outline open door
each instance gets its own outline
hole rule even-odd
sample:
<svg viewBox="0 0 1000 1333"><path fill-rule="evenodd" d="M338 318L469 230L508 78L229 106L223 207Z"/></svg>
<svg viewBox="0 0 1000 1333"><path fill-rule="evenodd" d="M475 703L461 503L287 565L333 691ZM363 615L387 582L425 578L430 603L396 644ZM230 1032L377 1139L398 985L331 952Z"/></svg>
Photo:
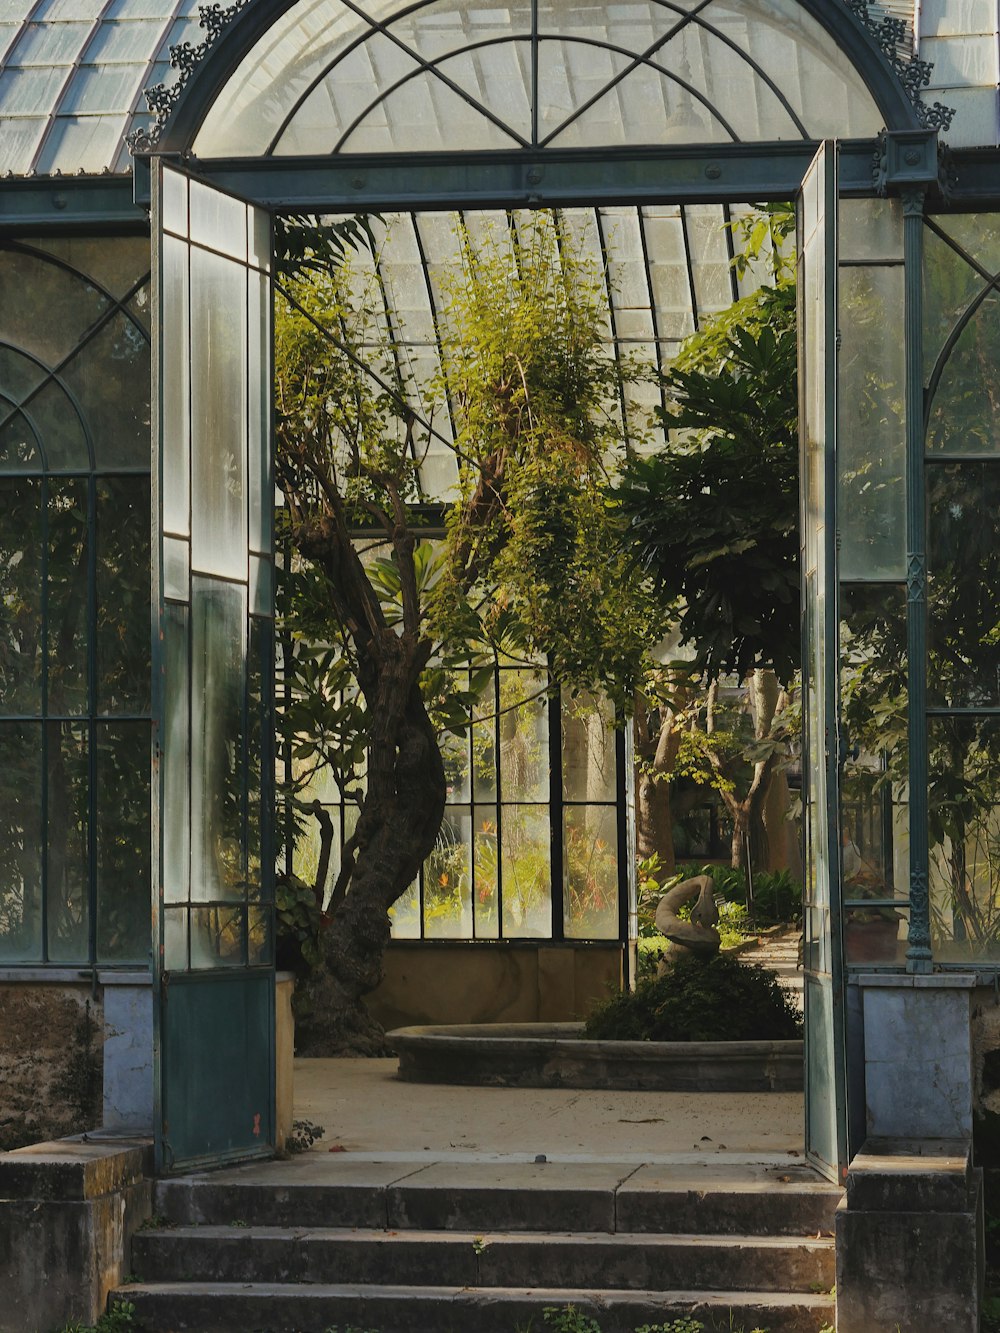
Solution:
<svg viewBox="0 0 1000 1333"><path fill-rule="evenodd" d="M805 835L804 956L806 1153L809 1161L831 1179L840 1182L846 1170L845 1034L840 901L837 544L836 536L837 332L837 145L829 140L822 145L804 177L797 203L800 433L801 553L803 640L803 796Z"/></svg>
<svg viewBox="0 0 1000 1333"><path fill-rule="evenodd" d="M271 401L271 222L268 214L154 159L152 187L154 252L154 396L153 515L154 692L153 857L155 1147L159 1173L268 1154L274 1150L274 974L271 823L273 587Z"/></svg>

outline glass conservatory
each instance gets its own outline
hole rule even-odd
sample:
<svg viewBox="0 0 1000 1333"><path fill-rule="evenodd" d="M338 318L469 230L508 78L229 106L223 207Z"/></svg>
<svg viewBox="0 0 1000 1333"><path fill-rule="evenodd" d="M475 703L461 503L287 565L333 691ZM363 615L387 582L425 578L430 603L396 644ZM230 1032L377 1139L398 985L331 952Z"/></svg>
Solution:
<svg viewBox="0 0 1000 1333"><path fill-rule="evenodd" d="M988 5L837 0L656 0L600 6L541 0L495 7L445 0L253 0L199 8L193 0L0 0L0 983L91 976L95 993L119 971L152 976L155 1121L161 1169L273 1148L274 866L302 870L316 854L284 838L269 760L283 662L273 631L275 572L272 368L275 216L367 215L382 239L363 263L411 386L413 413L440 367L439 308L458 216L471 228L515 228L518 213L556 209L604 274L608 350L665 368L688 333L763 279L733 268L731 220L758 204L796 200L801 444L807 1149L819 1168L838 1176L865 1134L862 979L993 981L1000 961L998 577L996 346L1000 331L1000 174L995 21ZM394 946L433 948L441 938L488 952L510 942L613 944L621 975L635 923L629 742L606 709L545 694L545 667L501 662L466 739L451 744L443 847L394 911ZM420 501L440 506L456 483L451 424L437 417L419 466ZM333 867L357 811L319 774L308 794L337 826ZM624 430L629 406L654 407L660 390L644 381L623 394ZM250 1129L228 1111L250 1101L273 1109ZM602 857L589 900L575 865ZM519 849L529 848L537 884L527 894Z"/></svg>

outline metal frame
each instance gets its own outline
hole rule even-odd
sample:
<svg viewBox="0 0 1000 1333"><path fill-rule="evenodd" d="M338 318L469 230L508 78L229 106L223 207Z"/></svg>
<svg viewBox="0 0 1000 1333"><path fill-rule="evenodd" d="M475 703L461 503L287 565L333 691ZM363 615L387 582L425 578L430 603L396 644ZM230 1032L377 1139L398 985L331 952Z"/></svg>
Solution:
<svg viewBox="0 0 1000 1333"><path fill-rule="evenodd" d="M31 715L0 712L0 721L40 727L42 848L40 894L42 963L47 965L50 954L48 907L49 899L49 865L47 829L49 759L53 728L71 723L85 739L87 750L87 857L83 868L88 927L86 958L63 961L62 965L89 968L135 967L138 960L120 963L98 959L97 738L101 727L129 723L150 724L150 712L117 711L105 714L99 710L97 696L96 594L98 533L97 522L98 489L104 480L149 477L149 467L100 465L91 428L80 401L61 375L89 346L121 315L148 345L151 335L129 307L130 300L151 281L149 271L137 278L120 297L66 260L26 243L0 239L0 251L30 256L65 273L98 293L107 304L67 353L52 366L15 344L2 344L44 370L44 377L18 404L4 397L0 417L0 429L18 416L25 421L35 440L39 459L33 467L3 476L39 484L41 562L40 566L42 659L40 709ZM49 527L48 500L52 481L79 482L85 490L86 521L82 533L87 546L86 603L85 609L87 702L82 713L51 712L49 707L48 596ZM32 400L54 383L67 398L80 425L87 452L87 464L52 468L46 457L44 439L28 407Z"/></svg>
<svg viewBox="0 0 1000 1333"><path fill-rule="evenodd" d="M151 148L154 140L157 154L189 154L194 140L216 97L255 43L295 4L297 0L238 0L226 11L215 11L205 44L200 49L184 51L177 63L182 71L180 83L167 92L161 90L157 105L160 130L140 145ZM828 0L798 0L804 10L828 33L869 89L890 130L921 129L925 122L915 104L919 88L925 85L930 74L926 62L905 62L899 55L898 33L876 22L868 12L867 0L851 0L850 6ZM648 58L680 27L694 21L710 0L701 0L689 12L664 0L656 0L665 9L678 15L679 22L643 56ZM399 13L417 9L427 0L419 0ZM537 43L537 22L533 22L533 46ZM365 16L370 28L383 27Z"/></svg>

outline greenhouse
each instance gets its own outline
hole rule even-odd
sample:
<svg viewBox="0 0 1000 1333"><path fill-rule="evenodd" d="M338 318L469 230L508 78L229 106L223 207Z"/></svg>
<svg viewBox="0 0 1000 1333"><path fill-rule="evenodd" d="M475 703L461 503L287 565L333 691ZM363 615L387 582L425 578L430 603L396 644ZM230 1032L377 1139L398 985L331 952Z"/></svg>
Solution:
<svg viewBox="0 0 1000 1333"><path fill-rule="evenodd" d="M273 1154L287 1133L289 968L303 963L299 909L360 937L362 891L380 902L377 957L359 988L378 1024L577 1020L607 986L635 986L645 882L684 863L733 862L744 876L801 871L805 1010L805 1158L839 1185L867 1141L955 1142L973 1181L972 1125L994 1117L995 1024L983 1016L1000 976L1000 706L997 343L1000 338L1000 45L996 6L983 0L650 0L618 4L325 0L0 0L0 1015L0 1070L15 1071L0 1122L43 1123L62 1047L102 1046L105 1128L152 1135L158 1174ZM668 696L650 706L627 672L635 588L613 585L607 509L581 481L581 449L537 451L534 491L485 437L469 369L523 334L514 305L491 331L477 292L527 290L524 319L594 336L574 391L594 471L655 456L673 432L668 375L718 317L767 291L796 289L801 670L760 725L742 668L711 695L708 714L741 719L739 782L771 775L775 715L787 729L764 852L740 821L756 818L707 743L691 758L706 705L670 696L689 775L653 828ZM692 656L682 630L646 624L645 664L655 675ZM561 528L531 501L566 484L581 526ZM310 430L337 461L339 495L326 494ZM393 718L386 770L365 743ZM27 1060L18 1033L38 1030L55 1048ZM299 1013L306 1054L323 1053L308 1006ZM309 570L334 591L323 622ZM338 997L351 966L328 957ZM317 253L330 256L333 287L317 277ZM506 514L504 486L528 498Z"/></svg>

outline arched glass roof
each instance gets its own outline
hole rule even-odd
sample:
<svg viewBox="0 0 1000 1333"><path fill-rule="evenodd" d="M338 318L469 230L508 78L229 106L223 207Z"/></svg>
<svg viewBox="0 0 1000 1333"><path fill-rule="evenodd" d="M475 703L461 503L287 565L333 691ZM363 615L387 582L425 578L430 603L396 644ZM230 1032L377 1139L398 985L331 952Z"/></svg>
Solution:
<svg viewBox="0 0 1000 1333"><path fill-rule="evenodd" d="M668 368L684 338L736 299L773 280L774 256L767 250L739 276L732 264L734 219L754 212L750 207L661 205L560 209L557 222L563 236L603 285L603 303L608 313L604 336L609 355L634 361L654 371ZM522 214L479 210L460 215L446 212L399 213L371 219L376 244L372 253L360 248L351 259L354 293L373 313L370 374L376 361L392 360L396 367L381 379L385 388L401 385L417 419L419 484L423 498L432 502L448 497L457 480L452 427L448 414L442 415L434 386L441 376L440 318L448 303L450 284L461 272L458 226L461 221L472 245L502 252L510 247L522 224ZM644 440L630 431L649 423L650 410L662 401L655 376L624 384L625 434L633 448L644 449Z"/></svg>
<svg viewBox="0 0 1000 1333"><path fill-rule="evenodd" d="M298 0L253 44L211 106L192 147L203 158L539 147L605 147L626 144L703 143L874 136L886 122L870 90L825 28L796 0L635 0L610 4L560 0L394 0Z"/></svg>
<svg viewBox="0 0 1000 1333"><path fill-rule="evenodd" d="M185 42L199 44L205 35L199 24L199 0L33 0L0 0L0 175L32 175L125 173L131 168L125 134L149 122L144 89L177 76L168 63L171 46Z"/></svg>

